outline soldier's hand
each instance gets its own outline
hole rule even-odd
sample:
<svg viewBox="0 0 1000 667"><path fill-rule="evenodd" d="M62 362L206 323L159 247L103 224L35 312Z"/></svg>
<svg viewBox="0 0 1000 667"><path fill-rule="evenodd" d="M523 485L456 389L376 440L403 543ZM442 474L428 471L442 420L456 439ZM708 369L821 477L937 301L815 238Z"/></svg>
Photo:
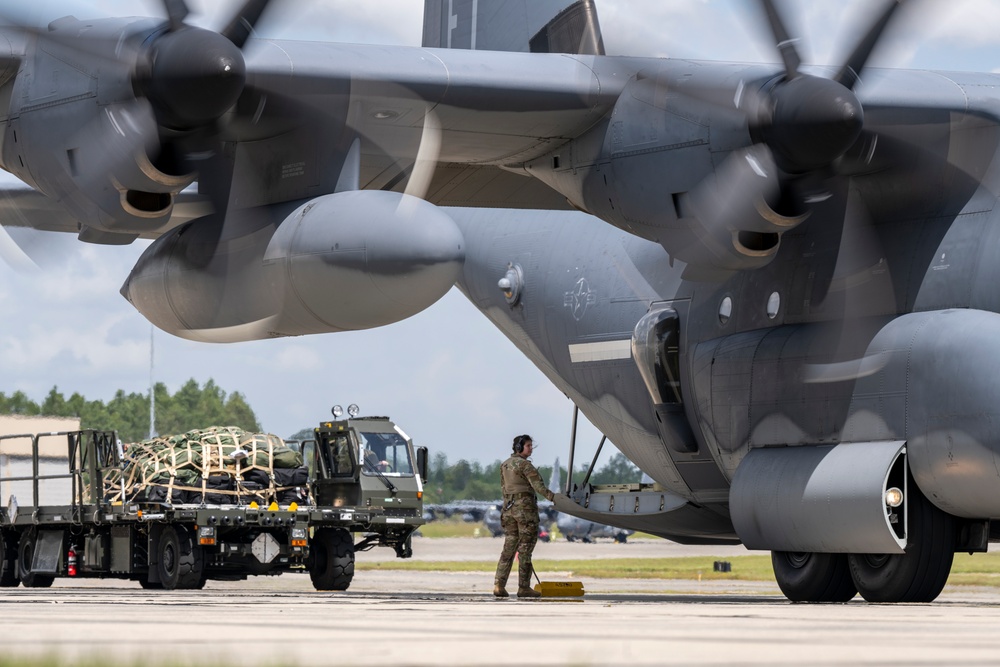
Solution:
<svg viewBox="0 0 1000 667"><path fill-rule="evenodd" d="M549 490L547 490L546 495L547 500L552 501L554 501L555 496L553 492Z"/></svg>

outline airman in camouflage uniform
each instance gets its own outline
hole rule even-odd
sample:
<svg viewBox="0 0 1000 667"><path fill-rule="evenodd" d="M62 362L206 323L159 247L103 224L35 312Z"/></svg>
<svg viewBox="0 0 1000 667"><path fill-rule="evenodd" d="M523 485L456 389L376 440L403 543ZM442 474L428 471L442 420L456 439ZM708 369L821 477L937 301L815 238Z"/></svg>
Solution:
<svg viewBox="0 0 1000 667"><path fill-rule="evenodd" d="M509 597L505 588L516 551L519 558L519 582L517 594L519 598L540 597L539 593L531 588L532 552L538 539L539 519L536 492L551 501L555 495L546 488L537 470L529 460L533 446L531 436L523 435L514 439L512 456L501 464L501 485L503 496L503 506L501 514L501 525L506 537L496 571L494 593L496 597Z"/></svg>

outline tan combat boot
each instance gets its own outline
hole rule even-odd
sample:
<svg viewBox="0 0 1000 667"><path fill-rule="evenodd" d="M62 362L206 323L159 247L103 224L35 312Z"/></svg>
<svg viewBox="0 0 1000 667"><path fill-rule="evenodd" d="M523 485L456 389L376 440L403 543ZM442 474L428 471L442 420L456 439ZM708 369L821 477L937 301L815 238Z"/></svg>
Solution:
<svg viewBox="0 0 1000 667"><path fill-rule="evenodd" d="M498 598L505 598L510 597L508 593L505 589L505 587L499 584L496 584L493 591L493 595Z"/></svg>
<svg viewBox="0 0 1000 667"><path fill-rule="evenodd" d="M518 598L540 598L542 594L529 587L522 587L518 589L517 594Z"/></svg>

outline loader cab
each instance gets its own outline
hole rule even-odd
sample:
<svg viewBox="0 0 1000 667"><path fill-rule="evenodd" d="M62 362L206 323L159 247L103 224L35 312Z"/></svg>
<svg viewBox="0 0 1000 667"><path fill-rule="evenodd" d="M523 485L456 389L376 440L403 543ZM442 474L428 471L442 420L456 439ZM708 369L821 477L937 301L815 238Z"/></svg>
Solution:
<svg viewBox="0 0 1000 667"><path fill-rule="evenodd" d="M409 476L413 475L414 468L408 441L399 432L387 430L384 424L369 425L366 429L357 431L359 442L359 458L362 464L362 475L376 475L381 474L392 477Z"/></svg>
<svg viewBox="0 0 1000 667"><path fill-rule="evenodd" d="M353 417L353 418L322 423L315 431L314 453L307 459L315 488L318 504L339 507L366 505L376 502L381 503L387 495L398 500L404 497L422 498L422 482L426 475L426 447L415 452L410 438L387 417Z"/></svg>

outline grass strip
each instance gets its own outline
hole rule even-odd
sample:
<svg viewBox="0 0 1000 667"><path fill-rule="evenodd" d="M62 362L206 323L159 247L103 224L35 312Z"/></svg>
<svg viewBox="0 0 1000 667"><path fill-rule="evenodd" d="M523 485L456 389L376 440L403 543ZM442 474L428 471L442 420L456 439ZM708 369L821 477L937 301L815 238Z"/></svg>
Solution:
<svg viewBox="0 0 1000 667"><path fill-rule="evenodd" d="M1000 587L1000 552L971 554L963 553L956 554L951 573L947 585L966 586Z"/></svg>
<svg viewBox="0 0 1000 667"><path fill-rule="evenodd" d="M425 538L451 538L460 537L464 538L491 537L491 533L482 522L465 522L458 519L440 520L427 523L420 527L420 533Z"/></svg>
<svg viewBox="0 0 1000 667"><path fill-rule="evenodd" d="M713 562L720 559L707 557L665 558L626 558L571 560L534 559L536 572L568 572L571 576L610 579L668 579L774 581L769 556L741 556L727 559L732 565L732 572L726 573L713 571ZM496 567L496 561L413 561L398 560L378 563L356 562L356 570L394 570L462 572L493 572Z"/></svg>
<svg viewBox="0 0 1000 667"><path fill-rule="evenodd" d="M770 556L734 556L727 559L733 570L727 573L713 571L713 562L724 559L709 557L660 558L623 558L580 560L561 560L535 559L535 568L540 573L566 572L571 576L605 579L646 579L774 581ZM956 554L948 586L966 586L1000 587L1000 552L981 554ZM393 570L461 572L493 572L496 566L495 561L418 561L397 560L377 563L356 562L356 568L360 570Z"/></svg>

